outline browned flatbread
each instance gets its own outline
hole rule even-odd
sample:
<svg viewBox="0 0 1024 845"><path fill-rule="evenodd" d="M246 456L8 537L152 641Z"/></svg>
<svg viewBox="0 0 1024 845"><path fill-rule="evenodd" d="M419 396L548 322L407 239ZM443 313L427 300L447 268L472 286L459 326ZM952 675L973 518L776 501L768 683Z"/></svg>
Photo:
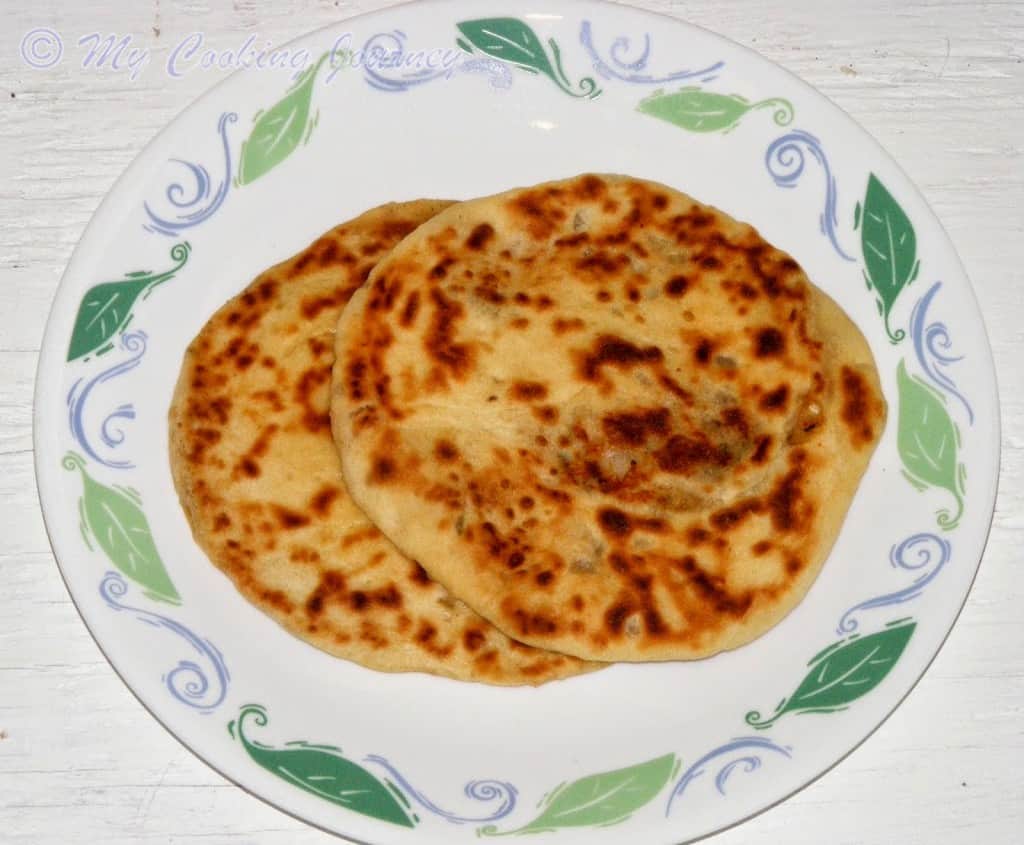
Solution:
<svg viewBox="0 0 1024 845"><path fill-rule="evenodd" d="M495 684L537 684L596 668L571 657L540 651L509 639L430 579L419 565L400 554L352 502L344 485L327 415L335 326L342 308L379 259L404 236L449 204L438 200L386 205L332 230L295 257L266 271L211 318L187 351L170 412L171 462L175 483L197 542L246 598L299 637L328 652L382 671L418 671Z"/></svg>
<svg viewBox="0 0 1024 845"><path fill-rule="evenodd" d="M385 534L440 582L508 634L531 644L594 660L657 660L701 657L748 642L775 624L804 596L825 560L884 425L885 410L873 358L861 333L830 298L811 285L795 261L763 240L754 229L665 186L624 177L589 175L452 206L420 228L380 263L343 313L338 329L332 417L346 480L353 497Z"/></svg>

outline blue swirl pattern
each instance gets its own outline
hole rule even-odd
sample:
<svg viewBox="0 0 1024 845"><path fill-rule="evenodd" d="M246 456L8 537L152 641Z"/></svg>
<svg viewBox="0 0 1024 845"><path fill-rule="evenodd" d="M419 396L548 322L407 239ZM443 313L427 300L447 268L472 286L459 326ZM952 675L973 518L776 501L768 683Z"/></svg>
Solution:
<svg viewBox="0 0 1024 845"><path fill-rule="evenodd" d="M791 748L778 745L769 739L762 737L747 737L735 739L712 750L699 759L683 773L669 797L666 807L665 816L669 816L675 799L681 797L690 783L707 771L708 764L719 758L729 758L715 775L714 781L716 789L720 795L726 795L726 784L731 774L738 766L742 766L744 772L750 773L760 768L762 761L757 752L769 751L791 758ZM753 751L733 758L735 752Z"/></svg>
<svg viewBox="0 0 1024 845"><path fill-rule="evenodd" d="M787 188L795 187L804 171L806 160L804 152L805 147L824 171L826 189L824 210L819 217L820 230L829 240L836 253L846 261L856 261L841 246L836 235L838 195L836 181L818 137L802 130L794 130L773 141L766 151L765 164L777 186Z"/></svg>
<svg viewBox="0 0 1024 845"><path fill-rule="evenodd" d="M616 79L635 84L662 84L686 79L699 78L706 83L717 77L717 72L726 65L722 60L705 67L693 70L684 69L659 77L646 72L651 52L651 39L649 34L644 34L644 46L639 56L631 61L626 55L630 49L630 39L625 36L618 36L610 46L607 60L601 57L594 45L591 22L585 19L581 25L579 38L581 44L590 57L595 71L606 79Z"/></svg>
<svg viewBox="0 0 1024 845"><path fill-rule="evenodd" d="M105 466L116 469L127 469L135 466L131 461L106 458L98 453L90 441L86 428L85 411L93 389L134 369L138 366L147 349L147 336L142 330L121 335L121 347L130 354L127 359L103 371L87 382L83 377L75 382L67 397L70 430L75 440L89 457ZM108 414L99 427L100 438L106 446L112 449L121 445L125 439L125 432L120 428L111 428L117 421L135 419L134 407L126 402Z"/></svg>
<svg viewBox="0 0 1024 845"><path fill-rule="evenodd" d="M475 780L467 783L464 790L466 796L477 801L501 801L500 805L488 816L464 816L444 810L411 785L405 777L384 757L377 755L368 755L365 760L379 765L386 770L396 783L426 809L452 823L459 824L495 821L505 817L513 811L517 803L518 791L511 783L494 780Z"/></svg>
<svg viewBox="0 0 1024 845"><path fill-rule="evenodd" d="M180 182L173 182L166 188L165 197L175 211L170 217L161 217L147 201L143 205L150 222L143 226L148 231L176 237L184 230L197 225L212 216L223 203L230 189L231 171L231 155L227 132L227 124L238 121L237 113L225 112L220 115L218 123L218 133L221 139L224 158L224 175L211 197L211 181L209 172L201 165L178 159L170 159L174 163L182 165L187 169L194 183L191 196Z"/></svg>
<svg viewBox="0 0 1024 845"><path fill-rule="evenodd" d="M468 74L476 74L486 76L489 80L491 87L495 89L508 89L512 86L514 77L510 68L506 63L487 57L476 57L460 61L456 68L459 73Z"/></svg>
<svg viewBox="0 0 1024 845"><path fill-rule="evenodd" d="M921 533L909 536L890 550L890 563L894 568L920 573L909 586L901 590L869 599L850 608L842 615L836 630L839 635L853 633L860 623L853 617L862 611L905 603L918 597L949 561L951 556L951 543L932 533ZM915 556L910 558L912 552Z"/></svg>
<svg viewBox="0 0 1024 845"><path fill-rule="evenodd" d="M974 417L973 410L965 397L957 388L954 382L944 371L946 367L963 359L963 356L948 355L953 344L946 325L939 321L927 323L927 313L929 306L941 287L942 282L936 282L915 305L912 311L910 321L910 329L916 356L922 368L928 377L936 386L958 399L964 406L968 414L970 424L973 425Z"/></svg>
<svg viewBox="0 0 1024 845"><path fill-rule="evenodd" d="M144 623L171 631L185 640L212 671L212 678L196 660L181 660L176 667L164 675L163 680L171 695L179 701L204 713L211 713L225 700L230 678L229 671L219 650L207 640L201 639L180 623L160 614L119 602L128 593L128 584L119 573L111 571L104 576L99 586L100 595L112 609L131 613Z"/></svg>
<svg viewBox="0 0 1024 845"><path fill-rule="evenodd" d="M366 41L362 49L364 60L364 78L371 87L386 92L403 92L420 85L444 78L450 78L456 73L470 73L487 76L493 89L509 89L513 83L513 75L508 65L495 59L482 57L462 58L450 68L443 67L436 69L425 68L388 75L383 67L375 68L371 66L384 56L395 55L404 56L407 35L399 30L375 34Z"/></svg>

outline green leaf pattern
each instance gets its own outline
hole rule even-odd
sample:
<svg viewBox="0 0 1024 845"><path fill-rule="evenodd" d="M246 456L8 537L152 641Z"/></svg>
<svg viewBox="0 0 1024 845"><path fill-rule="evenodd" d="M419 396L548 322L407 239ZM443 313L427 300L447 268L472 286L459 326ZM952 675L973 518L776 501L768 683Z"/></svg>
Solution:
<svg viewBox="0 0 1024 845"><path fill-rule="evenodd" d="M324 54L315 64L303 72L282 99L265 111L259 112L254 119L254 125L247 139L242 145L237 180L239 187L248 184L264 175L290 155L301 143L308 140L317 120L310 118L312 92L316 76L329 54Z"/></svg>
<svg viewBox="0 0 1024 845"><path fill-rule="evenodd" d="M920 490L936 487L946 490L955 498L956 512L943 509L937 512L938 525L947 530L955 528L963 514L965 470L964 465L957 460L961 434L946 409L945 398L917 376L910 376L902 359L897 370L899 409L897 445L907 479Z"/></svg>
<svg viewBox="0 0 1024 845"><path fill-rule="evenodd" d="M253 740L244 732L249 722L261 727L268 725L266 710L261 705L249 704L242 707L237 718L227 726L231 736L239 740L252 760L272 774L320 798L363 815L412 829L418 820L404 795L389 781L382 782L361 766L345 758L340 749L327 745L317 745L297 740L277 749Z"/></svg>
<svg viewBox="0 0 1024 845"><path fill-rule="evenodd" d="M637 107L638 111L671 123L688 131L702 133L731 131L749 111L765 108L772 108L774 122L781 126L787 125L792 121L794 113L792 104L787 100L780 98L771 98L753 103L738 95L725 95L690 86L673 93L658 91L641 101Z"/></svg>
<svg viewBox="0 0 1024 845"><path fill-rule="evenodd" d="M746 723L758 729L767 729L786 713L826 713L843 709L878 686L891 670L904 651L917 624L910 620L894 623L879 632L866 636L855 635L832 645L814 657L809 664L809 671L792 696L781 701L771 718L763 719L759 711L751 711L746 714Z"/></svg>
<svg viewBox="0 0 1024 845"><path fill-rule="evenodd" d="M540 815L522 828L501 832L493 825L480 828L478 834L491 836L547 832L561 828L619 824L629 818L631 814L651 801L678 770L679 764L675 754L671 753L633 766L585 777L568 784L560 785L544 799Z"/></svg>
<svg viewBox="0 0 1024 845"><path fill-rule="evenodd" d="M878 178L872 173L869 178L863 206L857 204L855 216L855 228L860 227L862 251L865 267L864 273L868 288L876 293L878 310L883 317L886 331L892 343L899 343L907 334L902 328L893 332L890 325L891 311L896 300L903 289L916 279L919 269L915 231L903 209Z"/></svg>
<svg viewBox="0 0 1024 845"><path fill-rule="evenodd" d="M83 480L83 492L79 502L82 534L88 545L90 536L111 562L126 576L143 588L147 596L155 600L177 605L181 600L156 549L146 517L141 509L138 494L131 490L104 486L86 474L84 458L73 452L68 452L62 460L62 466L69 471L79 470Z"/></svg>
<svg viewBox="0 0 1024 845"><path fill-rule="evenodd" d="M577 92L562 67L560 48L554 39L548 39L549 55L540 39L529 25L516 18L485 18L465 21L455 24L463 37L456 40L457 44L468 52L479 51L491 57L516 66L528 72L547 76L563 91L573 97L597 97L601 91L592 77L584 77L578 84Z"/></svg>
<svg viewBox="0 0 1024 845"><path fill-rule="evenodd" d="M124 280L98 284L89 289L81 301L75 320L67 358L69 362L96 352L101 355L113 347L112 341L118 333L123 332L131 319L135 303L142 297L148 296L155 287L170 279L186 264L190 251L190 246L186 241L173 246L169 255L176 265L163 273L151 273L147 271L137 271L125 274Z"/></svg>

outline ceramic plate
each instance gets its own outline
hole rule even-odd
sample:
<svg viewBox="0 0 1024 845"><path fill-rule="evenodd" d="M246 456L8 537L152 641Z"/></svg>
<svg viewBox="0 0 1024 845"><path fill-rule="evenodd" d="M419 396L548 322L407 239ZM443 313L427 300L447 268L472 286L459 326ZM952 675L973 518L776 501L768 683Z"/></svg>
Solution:
<svg viewBox="0 0 1024 845"><path fill-rule="evenodd" d="M189 748L247 790L306 821L357 840L375 843L467 843L489 836L534 834L531 843L680 843L737 822L788 796L829 768L872 732L920 678L956 619L977 568L992 513L998 465L997 397L988 340L969 282L942 228L901 170L842 111L789 74L741 47L675 20L598 2L443 1L395 7L314 33L223 82L182 114L145 149L107 196L74 254L53 304L39 368L35 416L37 471L46 521L60 568L83 618L118 673L159 720ZM265 268L298 251L330 227L384 201L429 197L471 197L587 171L619 172L664 182L753 225L793 257L856 321L873 347L890 410L887 428L824 570L804 601L776 628L746 647L698 662L622 666L536 688L490 688L417 674L382 675L327 655L295 639L245 601L194 544L169 474L166 415L184 349L213 311Z"/></svg>

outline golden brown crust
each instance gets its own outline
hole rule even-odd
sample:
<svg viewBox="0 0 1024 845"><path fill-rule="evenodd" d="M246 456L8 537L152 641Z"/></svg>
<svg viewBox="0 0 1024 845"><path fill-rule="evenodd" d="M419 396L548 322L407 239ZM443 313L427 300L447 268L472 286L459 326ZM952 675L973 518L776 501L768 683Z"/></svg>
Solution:
<svg viewBox="0 0 1024 845"><path fill-rule="evenodd" d="M328 652L383 671L421 671L496 684L535 684L593 669L575 659L536 650L510 640L431 580L419 565L400 554L353 503L346 490L331 435L328 414L335 325L342 308L379 259L408 233L449 204L437 200L381 206L331 231L295 257L266 271L211 318L187 351L170 411L171 466L177 489L197 542L244 596L298 636Z"/></svg>
<svg viewBox="0 0 1024 845"><path fill-rule="evenodd" d="M391 540L496 626L525 642L596 660L653 660L702 657L747 642L774 625L805 595L827 555L885 422L885 410L872 357L861 334L834 303L810 284L794 260L763 241L756 231L667 187L624 177L588 175L453 206L422 227L379 264L339 321L332 420L351 494Z"/></svg>

